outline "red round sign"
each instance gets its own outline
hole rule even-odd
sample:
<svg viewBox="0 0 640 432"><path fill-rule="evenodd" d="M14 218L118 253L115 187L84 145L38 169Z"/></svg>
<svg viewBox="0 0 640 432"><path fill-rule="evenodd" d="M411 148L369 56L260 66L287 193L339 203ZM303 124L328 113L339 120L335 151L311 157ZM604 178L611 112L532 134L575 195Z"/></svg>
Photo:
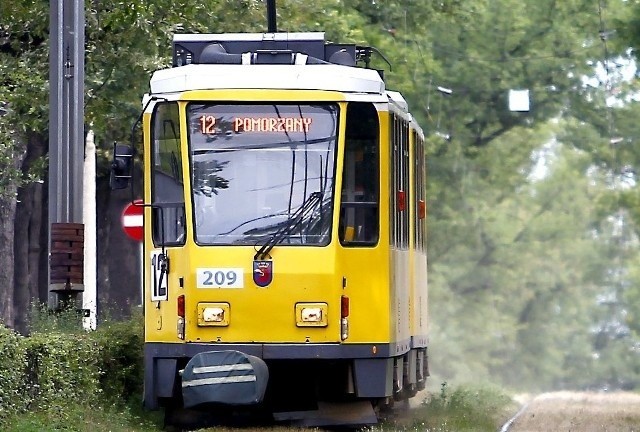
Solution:
<svg viewBox="0 0 640 432"><path fill-rule="evenodd" d="M142 242L144 234L143 225L143 212L144 208L142 199L137 199L132 203L128 203L125 207L122 213L122 225L124 231L131 239Z"/></svg>

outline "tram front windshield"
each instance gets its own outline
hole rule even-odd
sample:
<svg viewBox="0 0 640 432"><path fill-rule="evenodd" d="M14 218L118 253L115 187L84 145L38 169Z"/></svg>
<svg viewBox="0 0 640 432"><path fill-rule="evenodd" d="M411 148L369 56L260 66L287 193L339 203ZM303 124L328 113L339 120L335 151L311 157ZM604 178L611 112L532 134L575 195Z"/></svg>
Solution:
<svg viewBox="0 0 640 432"><path fill-rule="evenodd" d="M280 245L325 245L329 243L331 232L333 191L338 124L338 106L334 104L311 105L289 104L216 104L190 103L187 107L191 161L191 180L196 242L203 245L258 245L277 237Z"/></svg>

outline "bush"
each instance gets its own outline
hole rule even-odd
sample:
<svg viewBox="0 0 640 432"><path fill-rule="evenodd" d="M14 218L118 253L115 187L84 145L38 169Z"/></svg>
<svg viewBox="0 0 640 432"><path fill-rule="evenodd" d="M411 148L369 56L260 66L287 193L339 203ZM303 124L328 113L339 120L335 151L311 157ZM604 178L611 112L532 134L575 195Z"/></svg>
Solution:
<svg viewBox="0 0 640 432"><path fill-rule="evenodd" d="M134 396L139 396L142 390L143 368L143 321L140 313L127 322L106 323L94 332L84 332L75 316L67 317L40 311L28 337L21 336L0 325L0 426L0 430L42 430L45 425L48 430L83 430L78 419L89 413L104 409L128 412L123 418L135 418L136 423L140 421L130 410L126 403Z"/></svg>
<svg viewBox="0 0 640 432"><path fill-rule="evenodd" d="M29 337L22 337L3 327L0 331L0 348L3 355L0 360L0 427L10 416L30 411L56 414L51 417L64 421L65 407L71 404L94 402L101 391L98 385L99 371L97 364L97 347L88 335L79 334L71 335L34 333Z"/></svg>
<svg viewBox="0 0 640 432"><path fill-rule="evenodd" d="M73 335L36 333L24 339L27 361L27 367L26 371L27 383L33 396L33 408L41 410L56 409L67 404L81 401L85 403L93 403L100 392L99 385L99 371L97 359L98 347L88 334Z"/></svg>
<svg viewBox="0 0 640 432"><path fill-rule="evenodd" d="M134 395L138 395L142 393L144 371L143 367L143 346L144 342L143 317L138 311L127 321L101 324L93 336L100 347L98 361L101 374L100 379L100 385L106 397L113 401L126 401Z"/></svg>
<svg viewBox="0 0 640 432"><path fill-rule="evenodd" d="M29 400L26 394L26 390L24 371L27 365L26 357L26 353L21 344L23 338L0 324L0 352L3 354L0 357L0 427L9 415L21 412L27 409Z"/></svg>

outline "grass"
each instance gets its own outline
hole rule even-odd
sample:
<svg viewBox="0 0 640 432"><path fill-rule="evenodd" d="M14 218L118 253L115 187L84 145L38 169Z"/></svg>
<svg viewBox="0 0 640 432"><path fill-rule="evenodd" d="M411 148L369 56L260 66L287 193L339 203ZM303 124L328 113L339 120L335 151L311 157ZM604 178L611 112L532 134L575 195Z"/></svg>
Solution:
<svg viewBox="0 0 640 432"><path fill-rule="evenodd" d="M469 431L480 432L497 430L514 407L511 399L498 391L485 388L461 387L451 390L443 383L439 394L430 395L416 408L409 410L399 410L396 417L375 427L367 428L364 432L407 431L434 432L462 432ZM26 413L12 418L8 425L7 432L53 432L64 431L87 432L149 432L162 430L162 413L143 411L139 402L123 405L97 406L89 407L81 405L74 406L72 401L64 410ZM273 432L289 432L313 430L287 427L274 427L267 429ZM217 427L202 430L212 432L231 432L239 429ZM264 431L264 428L247 428L241 432Z"/></svg>
<svg viewBox="0 0 640 432"><path fill-rule="evenodd" d="M442 383L440 394L428 395L420 405L412 409L394 408L394 418L374 427L366 428L362 432L412 431L421 432L495 432L514 411L516 406L511 398L498 390L481 387L461 387L451 390L446 383ZM281 427L269 428L271 432L318 431L318 429L298 429ZM235 429L221 428L209 428L206 432L233 432ZM264 430L259 428L243 429L243 432L259 432Z"/></svg>
<svg viewBox="0 0 640 432"><path fill-rule="evenodd" d="M81 319L74 309L53 314L45 308L33 307L31 337L23 338L6 331L0 333L0 346L14 348L0 360L0 420L0 430L12 432L49 432L66 431L89 432L142 432L163 430L163 412L146 412L141 407L142 375L142 318L139 314L124 322L103 323L97 331L88 333L82 330ZM428 395L422 403L410 410L397 409L394 413L395 418L365 431L432 431L436 432L495 431L506 417L507 410L513 410L513 404L509 398L498 391L485 388L462 387L451 390L444 382L439 393ZM284 432L305 431L299 428L275 427L268 430ZM219 427L207 430L218 432L236 430ZM254 427L243 432L265 430Z"/></svg>
<svg viewBox="0 0 640 432"><path fill-rule="evenodd" d="M72 401L68 406L57 412L50 410L46 412L32 412L14 416L8 421L6 432L54 432L63 431L86 432L149 432L162 430L162 418L160 413L143 412L141 408L136 408L129 405L117 406L92 406L74 405Z"/></svg>
<svg viewBox="0 0 640 432"><path fill-rule="evenodd" d="M439 394L429 395L425 398L421 405L405 416L400 416L394 420L384 423L378 427L372 429L372 431L409 431L432 432L462 432L466 431L483 432L495 432L514 409L514 404L511 398L497 390L487 388L461 387L451 390L445 381L442 385Z"/></svg>

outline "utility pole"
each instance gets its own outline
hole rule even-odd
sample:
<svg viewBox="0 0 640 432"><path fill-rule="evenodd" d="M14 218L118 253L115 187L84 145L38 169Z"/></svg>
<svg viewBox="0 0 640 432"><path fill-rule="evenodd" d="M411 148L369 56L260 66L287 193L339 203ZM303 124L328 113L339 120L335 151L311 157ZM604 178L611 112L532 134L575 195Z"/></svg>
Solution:
<svg viewBox="0 0 640 432"><path fill-rule="evenodd" d="M62 307L80 307L83 289L83 263L84 233L82 203L84 147L84 54L85 37L84 33L85 19L83 0L50 0L50 63L49 164L49 276L48 281L49 307L56 310Z"/></svg>
<svg viewBox="0 0 640 432"><path fill-rule="evenodd" d="M276 5L275 0L267 0L267 13L268 33L277 33L277 20Z"/></svg>

